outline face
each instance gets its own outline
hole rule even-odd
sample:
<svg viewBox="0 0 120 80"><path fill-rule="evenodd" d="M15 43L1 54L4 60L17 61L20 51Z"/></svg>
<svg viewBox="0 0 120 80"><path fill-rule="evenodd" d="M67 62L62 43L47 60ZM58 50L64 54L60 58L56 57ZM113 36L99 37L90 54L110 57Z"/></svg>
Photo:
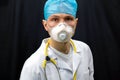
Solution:
<svg viewBox="0 0 120 80"><path fill-rule="evenodd" d="M43 20L43 25L46 31L48 31L49 34L50 30L50 29L54 27L60 23L65 23L70 26L75 30L78 19L78 18L75 19L74 17L68 14L64 14L60 13L62 14L54 14L49 17L48 20Z"/></svg>
<svg viewBox="0 0 120 80"><path fill-rule="evenodd" d="M74 34L77 22L78 19L76 19L72 16L68 14L53 14L55 15L51 15L46 22L46 20L43 20L43 24L46 31L48 31L49 34L52 39L58 42L68 42Z"/></svg>

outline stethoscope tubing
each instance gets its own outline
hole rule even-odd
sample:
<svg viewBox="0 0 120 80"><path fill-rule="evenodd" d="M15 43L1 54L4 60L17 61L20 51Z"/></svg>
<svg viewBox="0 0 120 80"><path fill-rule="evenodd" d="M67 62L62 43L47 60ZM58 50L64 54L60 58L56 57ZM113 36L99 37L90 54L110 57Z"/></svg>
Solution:
<svg viewBox="0 0 120 80"><path fill-rule="evenodd" d="M58 76L59 76L59 80L61 80L60 74L57 65L54 64L51 62L55 66L58 73ZM46 71L46 67L47 65L45 66L44 71L45 72L45 78L46 78L46 80L48 80L48 78L47 78L47 71ZM48 57L48 56L47 56ZM47 64L47 63L46 63Z"/></svg>
<svg viewBox="0 0 120 80"><path fill-rule="evenodd" d="M59 76L59 80L61 80L61 77L57 66L55 60L54 60L48 56L48 52L47 51L49 44L49 43L50 39L47 43L44 51L45 51L45 57L46 55L45 59L46 58L43 63L43 65L42 65L44 69L45 75L46 80L48 80L47 77L46 71L47 73L46 69L46 65L49 60L54 66L55 66ZM76 52L76 48L72 40L70 40L71 43L73 47L75 54ZM73 78L73 80L76 80L76 73Z"/></svg>

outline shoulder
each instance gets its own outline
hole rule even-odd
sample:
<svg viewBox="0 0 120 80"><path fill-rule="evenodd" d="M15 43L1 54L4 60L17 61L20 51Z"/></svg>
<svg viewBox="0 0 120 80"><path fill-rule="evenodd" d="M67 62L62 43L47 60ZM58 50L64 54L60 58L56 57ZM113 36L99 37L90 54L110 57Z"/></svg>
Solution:
<svg viewBox="0 0 120 80"><path fill-rule="evenodd" d="M89 45L84 42L77 40L73 40L74 43L76 47L77 52L81 54L82 55L86 55L91 56L92 54L91 50L89 46Z"/></svg>
<svg viewBox="0 0 120 80"><path fill-rule="evenodd" d="M89 46L89 45L84 42L77 40L73 40L74 43L76 47L77 53L78 53L83 56L88 56L88 58L92 58L92 52Z"/></svg>
<svg viewBox="0 0 120 80"><path fill-rule="evenodd" d="M43 57L42 53L40 53L36 52L32 54L25 62L22 69L20 78L22 78L19 80L31 80L33 78L38 78L36 77L40 74L39 73L43 71L43 69L41 65L42 63L43 58L44 60L44 55Z"/></svg>
<svg viewBox="0 0 120 80"><path fill-rule="evenodd" d="M42 63L45 58L44 53L44 49L45 45L42 41L42 43L38 49L39 50L37 50L32 54L30 54L32 55L28 57L24 63L23 68L27 68L31 69L37 67L41 67Z"/></svg>
<svg viewBox="0 0 120 80"><path fill-rule="evenodd" d="M46 43L48 39L43 39L43 40L39 48L26 60L24 65L27 66L34 66L32 65L36 66L34 65L40 65L44 59L45 58L44 51L46 44Z"/></svg>
<svg viewBox="0 0 120 80"><path fill-rule="evenodd" d="M73 41L78 50L78 48L86 49L89 48L89 45L82 41L76 40L73 39Z"/></svg>
<svg viewBox="0 0 120 80"><path fill-rule="evenodd" d="M44 59L44 55L42 51L38 51L40 52L36 52L31 55L25 62L26 65L28 66L37 65L43 62L40 62Z"/></svg>

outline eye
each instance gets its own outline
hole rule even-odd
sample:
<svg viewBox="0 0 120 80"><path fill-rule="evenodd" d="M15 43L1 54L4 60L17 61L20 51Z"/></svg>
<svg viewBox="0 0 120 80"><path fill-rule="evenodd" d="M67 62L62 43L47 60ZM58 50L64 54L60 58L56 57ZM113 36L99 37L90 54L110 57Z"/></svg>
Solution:
<svg viewBox="0 0 120 80"><path fill-rule="evenodd" d="M71 17L67 17L66 16L65 21L73 21L75 19Z"/></svg>
<svg viewBox="0 0 120 80"><path fill-rule="evenodd" d="M51 21L55 21L56 22L60 20L57 18L52 18Z"/></svg>

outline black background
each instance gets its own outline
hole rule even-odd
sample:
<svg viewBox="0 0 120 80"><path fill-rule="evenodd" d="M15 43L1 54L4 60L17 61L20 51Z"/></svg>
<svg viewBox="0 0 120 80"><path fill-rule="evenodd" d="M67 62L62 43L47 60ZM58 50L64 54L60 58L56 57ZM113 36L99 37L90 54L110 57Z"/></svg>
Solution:
<svg viewBox="0 0 120 80"><path fill-rule="evenodd" d="M41 43L42 39L49 37L47 33L44 29L41 22L42 22L43 16L43 5L45 2L45 0L0 0L0 79L7 80L19 80L20 73L23 65L26 59L33 53L37 50ZM95 80L120 80L120 38L119 40L120 32L120 0L77 0L79 7L78 5L78 10L77 17L79 18L78 25L77 27L75 36L72 38L80 40L88 44L90 47L92 51L94 60L94 64L95 74L94 73Z"/></svg>

